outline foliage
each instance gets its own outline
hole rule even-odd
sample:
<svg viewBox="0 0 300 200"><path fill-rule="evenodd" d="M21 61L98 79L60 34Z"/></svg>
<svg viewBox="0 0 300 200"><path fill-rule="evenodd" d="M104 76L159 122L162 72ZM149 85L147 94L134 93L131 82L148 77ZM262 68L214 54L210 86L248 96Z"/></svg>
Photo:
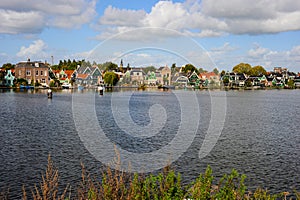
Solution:
<svg viewBox="0 0 300 200"><path fill-rule="evenodd" d="M219 180L215 180L211 167L207 167L204 174L200 174L198 178L188 185L181 184L181 174L176 174L169 166L165 167L162 171L156 175L152 174L146 175L125 173L121 168L120 154L115 161L115 171L108 166L102 173L100 178L96 176L91 176L86 170L83 164L81 164L82 168L81 181L77 189L77 193L72 196L75 199L117 199L124 200L131 199L136 200L157 199L197 199L201 200L214 199L237 200L267 200L286 199L290 192L283 192L279 194L272 194L267 190L257 188L254 193L248 192L245 183L246 176L238 173L234 168L230 174L226 174ZM59 187L59 176L57 168L53 164L49 155L47 168L45 173L42 177L42 181L39 185L35 185L31 191L32 199L42 199L46 200L55 199L71 199L71 192L67 198L67 191L69 186L62 188L62 191ZM27 199L26 189L23 185L23 200ZM294 190L294 196L299 200L299 193ZM9 195L2 192L1 194Z"/></svg>
<svg viewBox="0 0 300 200"><path fill-rule="evenodd" d="M104 75L104 82L107 84L112 85L116 85L119 79L117 75L113 72L106 72Z"/></svg>
<svg viewBox="0 0 300 200"><path fill-rule="evenodd" d="M221 75L222 78L226 73L225 70L222 70Z"/></svg>
<svg viewBox="0 0 300 200"><path fill-rule="evenodd" d="M234 67L233 67L232 71L236 73L244 73L248 75L249 75L249 73L252 68L250 64L245 63L241 63L239 64Z"/></svg>
<svg viewBox="0 0 300 200"><path fill-rule="evenodd" d="M51 159L50 154L48 157L48 163L46 171L44 175L42 175L42 181L39 185L35 185L33 190L31 191L33 200L46 200L55 199L59 200L61 199L65 199L68 187L66 187L61 195L58 194L59 188L59 183L58 179L59 179L58 169L53 165L53 161ZM27 199L26 196L27 198L25 187L23 187L23 199Z"/></svg>
<svg viewBox="0 0 300 200"><path fill-rule="evenodd" d="M55 78L56 79L52 79L50 82L49 87L59 87L61 84L59 80Z"/></svg>
<svg viewBox="0 0 300 200"><path fill-rule="evenodd" d="M215 69L214 67L213 72L218 75L219 73L219 71L216 67Z"/></svg>
<svg viewBox="0 0 300 200"><path fill-rule="evenodd" d="M2 65L2 69L5 70L10 70L15 68L15 65L14 65L10 63L6 63Z"/></svg>
<svg viewBox="0 0 300 200"><path fill-rule="evenodd" d="M151 72L155 72L156 70L157 69L153 66L147 66L149 67L145 67L143 70L145 73L146 74L150 71Z"/></svg>
<svg viewBox="0 0 300 200"><path fill-rule="evenodd" d="M228 85L230 81L229 82L229 77L224 77L223 82L224 85L227 86L228 86Z"/></svg>
<svg viewBox="0 0 300 200"><path fill-rule="evenodd" d="M103 63L102 68L106 71L117 71L118 69L118 65L114 63L110 62L105 62L107 63Z"/></svg>
<svg viewBox="0 0 300 200"><path fill-rule="evenodd" d="M191 72L195 71L198 75L199 72L197 68L191 64L186 64L183 69L184 74L185 73Z"/></svg>
<svg viewBox="0 0 300 200"><path fill-rule="evenodd" d="M260 66L256 66L252 68L251 69L249 72L250 77L251 76L266 75L267 73L265 69L263 68L265 67Z"/></svg>
<svg viewBox="0 0 300 200"><path fill-rule="evenodd" d="M27 80L22 78L18 78L18 80L17 78L15 84L18 85L28 85L28 81Z"/></svg>
<svg viewBox="0 0 300 200"><path fill-rule="evenodd" d="M253 82L249 79L248 78L245 82L245 87L252 87L253 86Z"/></svg>
<svg viewBox="0 0 300 200"><path fill-rule="evenodd" d="M206 73L208 71L203 69L204 68L199 68L199 71L197 72L202 73Z"/></svg>
<svg viewBox="0 0 300 200"><path fill-rule="evenodd" d="M67 60L60 60L58 65L55 65L51 66L51 69L54 70L64 70L62 69L69 70L73 70L77 69L78 64L79 66L83 64L85 62L84 60L78 61L77 62L74 58L72 61L69 59Z"/></svg>
<svg viewBox="0 0 300 200"><path fill-rule="evenodd" d="M295 84L294 80L289 79L287 83L288 88L292 89L295 88Z"/></svg>

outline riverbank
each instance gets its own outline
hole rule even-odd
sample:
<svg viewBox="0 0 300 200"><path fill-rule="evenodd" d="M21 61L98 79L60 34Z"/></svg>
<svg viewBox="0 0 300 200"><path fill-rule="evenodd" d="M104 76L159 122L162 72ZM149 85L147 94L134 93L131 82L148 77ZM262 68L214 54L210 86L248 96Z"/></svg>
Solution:
<svg viewBox="0 0 300 200"><path fill-rule="evenodd" d="M200 174L197 179L186 185L182 184L180 173L177 173L168 166L160 172L156 174L149 174L125 173L122 169L118 168L120 159L116 159L115 167L117 170L107 167L100 175L92 176L86 171L85 166L81 163L82 169L81 182L76 185L61 186L59 182L60 175L49 155L47 167L40 180L35 185L28 187L23 186L23 190L22 199L42 199L46 200L55 199L118 199L122 200L131 199L207 199L254 200L300 199L300 193L296 191L283 191L280 193L272 194L266 189L257 188L255 191L249 191L244 182L247 177L233 169L230 174L225 174L221 179L217 180L214 178L212 170L210 166L206 168L205 172ZM10 199L10 195L9 190L0 192L0 199Z"/></svg>

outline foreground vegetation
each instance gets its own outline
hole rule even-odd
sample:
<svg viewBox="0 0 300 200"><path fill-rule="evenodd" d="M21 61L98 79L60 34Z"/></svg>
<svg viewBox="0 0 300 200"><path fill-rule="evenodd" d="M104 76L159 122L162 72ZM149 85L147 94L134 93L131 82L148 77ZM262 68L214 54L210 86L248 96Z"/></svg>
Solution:
<svg viewBox="0 0 300 200"><path fill-rule="evenodd" d="M59 187L59 175L58 170L54 165L49 155L46 172L42 176L42 180L40 184L35 185L31 188L23 188L22 200L33 199L37 200L64 199L129 199L136 199L140 200L153 199L198 199L202 200L211 199L225 199L232 200L253 199L257 200L294 199L300 199L300 193L294 191L294 194L283 192L279 194L272 194L266 190L262 189L258 189L252 193L248 191L244 181L246 177L240 174L234 169L231 173L225 175L214 185L215 180L212 174L212 169L208 166L204 174L200 174L198 178L188 185L182 185L180 174L177 174L167 166L159 175L141 175L139 174L129 175L120 170L113 170L109 167L102 173L101 178L97 177L91 177L82 164L82 179L77 189L71 191L71 186ZM1 193L0 199L9 199L9 194Z"/></svg>

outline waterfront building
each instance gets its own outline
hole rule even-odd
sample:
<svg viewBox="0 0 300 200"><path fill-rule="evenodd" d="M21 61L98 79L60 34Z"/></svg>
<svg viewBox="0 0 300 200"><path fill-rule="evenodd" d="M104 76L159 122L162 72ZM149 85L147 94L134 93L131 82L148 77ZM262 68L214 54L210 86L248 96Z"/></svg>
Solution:
<svg viewBox="0 0 300 200"><path fill-rule="evenodd" d="M49 86L50 79L49 76L49 71L50 67L48 63L44 63L39 61L30 61L30 59L29 59L26 61L17 63L15 67L15 77L18 79L22 78L28 81L28 84L40 83L43 86Z"/></svg>
<svg viewBox="0 0 300 200"><path fill-rule="evenodd" d="M171 69L167 66L163 67L161 67L156 71L161 74L161 77L157 77L158 81L159 84L164 85L170 85L171 83Z"/></svg>

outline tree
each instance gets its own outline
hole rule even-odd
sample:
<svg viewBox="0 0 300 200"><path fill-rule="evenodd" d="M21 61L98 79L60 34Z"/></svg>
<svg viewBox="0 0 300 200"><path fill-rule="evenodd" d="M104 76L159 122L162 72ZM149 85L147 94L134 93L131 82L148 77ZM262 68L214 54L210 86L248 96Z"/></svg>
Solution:
<svg viewBox="0 0 300 200"><path fill-rule="evenodd" d="M267 73L265 69L263 68L265 67L260 66L256 66L250 69L252 70L249 71L249 75L252 76L257 76L263 74L261 75L266 75Z"/></svg>
<svg viewBox="0 0 300 200"><path fill-rule="evenodd" d="M143 70L146 74L150 71L151 72L155 72L156 70L157 69L153 66L147 66L149 67L145 67Z"/></svg>
<svg viewBox="0 0 300 200"><path fill-rule="evenodd" d="M216 68L214 68L213 71L217 76L219 74L219 70Z"/></svg>
<svg viewBox="0 0 300 200"><path fill-rule="evenodd" d="M198 69L200 70L197 72L202 73L206 73L207 71L206 69L205 71L202 67Z"/></svg>
<svg viewBox="0 0 300 200"><path fill-rule="evenodd" d="M228 77L224 77L223 82L224 85L227 86L229 85L229 78Z"/></svg>
<svg viewBox="0 0 300 200"><path fill-rule="evenodd" d="M195 71L198 75L199 72L196 67L191 64L186 64L184 68L183 69L184 74L185 73L191 72Z"/></svg>
<svg viewBox="0 0 300 200"><path fill-rule="evenodd" d="M287 83L288 88L292 89L295 88L295 84L294 80L289 79Z"/></svg>
<svg viewBox="0 0 300 200"><path fill-rule="evenodd" d="M252 87L253 86L253 82L249 79L248 78L245 82L245 86L248 87Z"/></svg>
<svg viewBox="0 0 300 200"><path fill-rule="evenodd" d="M118 70L118 65L114 63L110 62L107 62L103 64L103 69L104 67L105 71L111 71L116 70L114 71Z"/></svg>
<svg viewBox="0 0 300 200"><path fill-rule="evenodd" d="M14 65L10 63L7 63L2 65L2 69L7 70L14 69L15 65Z"/></svg>
<svg viewBox="0 0 300 200"><path fill-rule="evenodd" d="M236 73L244 73L248 75L250 75L250 73L249 73L252 68L250 64L245 63L241 63L239 64L234 67L233 67L232 71Z"/></svg>
<svg viewBox="0 0 300 200"><path fill-rule="evenodd" d="M119 79L117 75L113 72L106 72L104 75L104 82L107 84L112 85L116 85Z"/></svg>
<svg viewBox="0 0 300 200"><path fill-rule="evenodd" d="M222 78L226 73L225 70L222 70L221 75Z"/></svg>

